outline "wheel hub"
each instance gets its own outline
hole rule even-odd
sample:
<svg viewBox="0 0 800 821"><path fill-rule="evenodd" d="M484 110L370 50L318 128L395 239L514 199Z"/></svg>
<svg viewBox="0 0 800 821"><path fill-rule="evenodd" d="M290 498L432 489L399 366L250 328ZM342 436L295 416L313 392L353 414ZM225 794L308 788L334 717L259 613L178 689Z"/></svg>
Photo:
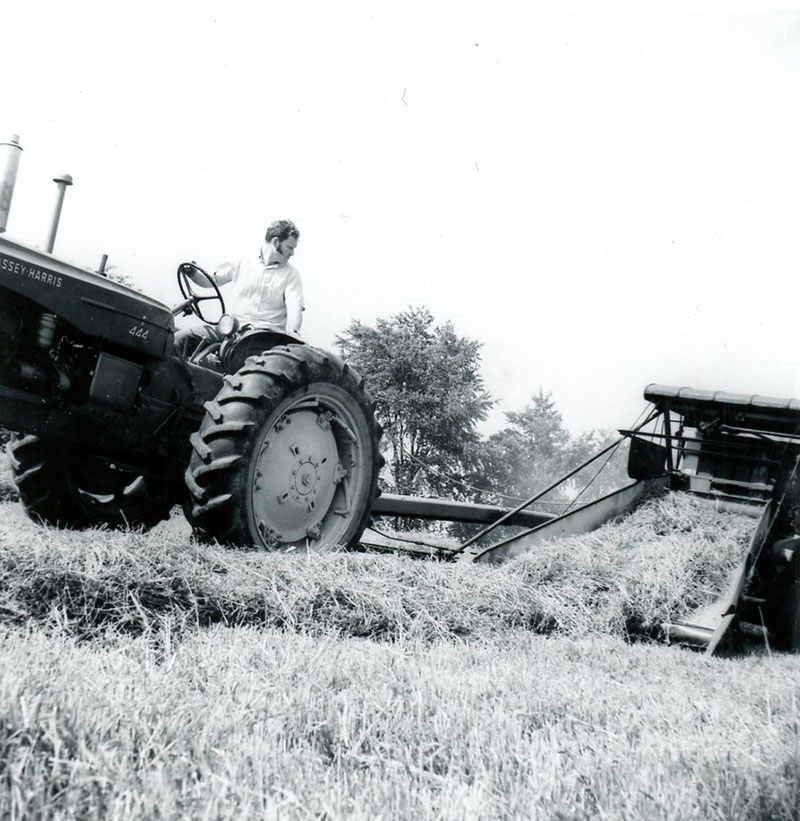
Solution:
<svg viewBox="0 0 800 821"><path fill-rule="evenodd" d="M295 480L293 490L293 494L298 501L302 497L316 493L319 483L320 477L317 469L318 465L310 459L301 463L295 474Z"/></svg>

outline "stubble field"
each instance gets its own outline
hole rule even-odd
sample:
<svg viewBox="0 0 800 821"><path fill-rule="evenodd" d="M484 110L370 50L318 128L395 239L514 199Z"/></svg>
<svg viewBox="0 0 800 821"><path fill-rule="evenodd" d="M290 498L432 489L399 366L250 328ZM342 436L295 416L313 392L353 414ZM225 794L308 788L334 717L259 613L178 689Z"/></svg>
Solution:
<svg viewBox="0 0 800 821"><path fill-rule="evenodd" d="M147 534L98 532L68 533L36 527L14 503L0 503L0 818L273 818L796 819L800 814L799 659L756 647L737 658L720 660L649 640L660 621L680 615L721 588L750 533L741 521L690 507L672 497L585 538L554 544L500 567L443 564L392 556L336 553L318 556L234 552L196 545L178 518Z"/></svg>

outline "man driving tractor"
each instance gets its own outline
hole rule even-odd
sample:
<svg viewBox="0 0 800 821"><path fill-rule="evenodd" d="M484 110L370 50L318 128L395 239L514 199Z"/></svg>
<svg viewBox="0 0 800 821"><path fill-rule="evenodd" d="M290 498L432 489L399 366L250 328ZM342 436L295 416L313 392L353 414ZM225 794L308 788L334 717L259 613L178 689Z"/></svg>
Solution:
<svg viewBox="0 0 800 821"><path fill-rule="evenodd" d="M259 254L220 265L209 275L219 287L230 283L228 303L230 312L241 324L272 328L298 336L302 323L302 315L305 308L301 278L298 272L289 262L295 251L299 238L299 231L291 220L278 220L269 225ZM215 326L206 324L181 330L176 334L175 343L179 352L186 357L190 356L202 342L220 342L225 337ZM201 287L209 284L201 272L195 268L187 268L187 276Z"/></svg>

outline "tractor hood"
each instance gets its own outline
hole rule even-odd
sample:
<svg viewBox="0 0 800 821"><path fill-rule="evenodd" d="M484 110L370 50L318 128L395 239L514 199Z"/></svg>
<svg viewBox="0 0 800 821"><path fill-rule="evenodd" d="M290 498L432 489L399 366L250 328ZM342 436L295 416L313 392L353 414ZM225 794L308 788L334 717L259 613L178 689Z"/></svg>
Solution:
<svg viewBox="0 0 800 821"><path fill-rule="evenodd" d="M137 352L161 358L170 350L175 322L170 310L163 304L101 275L60 260L51 255L0 236L0 287L19 293L89 336L115 343Z"/></svg>

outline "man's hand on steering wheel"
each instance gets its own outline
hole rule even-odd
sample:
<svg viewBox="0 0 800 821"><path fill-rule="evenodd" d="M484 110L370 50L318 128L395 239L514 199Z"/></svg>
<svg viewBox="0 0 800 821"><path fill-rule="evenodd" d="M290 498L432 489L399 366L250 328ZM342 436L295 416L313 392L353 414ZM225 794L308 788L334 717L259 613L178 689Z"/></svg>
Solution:
<svg viewBox="0 0 800 821"><path fill-rule="evenodd" d="M177 277L180 290L185 301L181 307L181 311L194 313L200 320L208 324L217 324L205 317L199 304L204 301L213 300L218 301L220 309L220 317L225 313L225 303L219 288L213 278L193 261L181 263L177 270ZM213 288L214 294L200 295L196 291L194 286Z"/></svg>

